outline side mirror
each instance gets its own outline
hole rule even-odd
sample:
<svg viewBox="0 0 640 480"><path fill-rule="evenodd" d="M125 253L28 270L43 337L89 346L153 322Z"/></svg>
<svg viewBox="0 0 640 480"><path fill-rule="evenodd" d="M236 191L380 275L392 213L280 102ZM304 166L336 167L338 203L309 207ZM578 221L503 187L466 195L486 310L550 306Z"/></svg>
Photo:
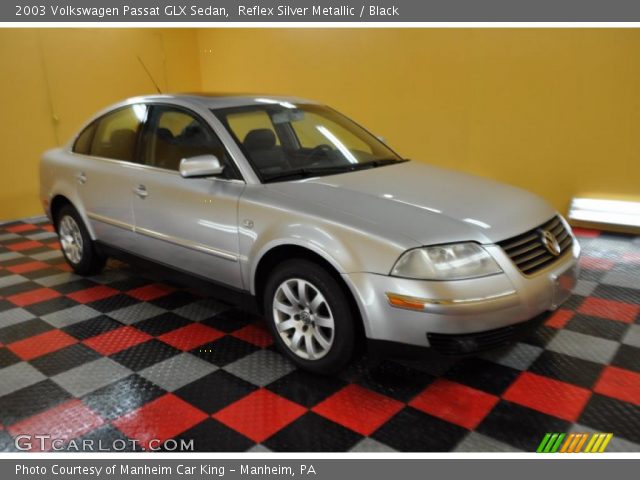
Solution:
<svg viewBox="0 0 640 480"><path fill-rule="evenodd" d="M181 176L185 178L207 177L217 175L223 173L224 167L215 155L207 154L181 159L179 170Z"/></svg>

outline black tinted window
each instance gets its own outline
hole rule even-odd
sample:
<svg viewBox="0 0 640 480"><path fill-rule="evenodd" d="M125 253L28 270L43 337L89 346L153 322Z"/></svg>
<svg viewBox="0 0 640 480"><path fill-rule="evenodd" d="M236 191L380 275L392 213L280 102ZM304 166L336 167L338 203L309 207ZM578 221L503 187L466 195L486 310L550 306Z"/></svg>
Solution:
<svg viewBox="0 0 640 480"><path fill-rule="evenodd" d="M135 161L135 150L138 131L145 119L147 111L147 107L141 104L123 108L109 114L103 117L98 121L91 148L91 154L95 156L103 157L120 160L131 161Z"/></svg>
<svg viewBox="0 0 640 480"><path fill-rule="evenodd" d="M74 144L73 149L74 153L86 154L86 155L90 154L91 144L94 135L96 124L96 122L94 122L84 129L78 136Z"/></svg>
<svg viewBox="0 0 640 480"><path fill-rule="evenodd" d="M202 120L183 110L170 107L154 107L150 122L144 139L145 151L144 156L145 164L165 169L178 170L181 159L207 154L214 154L225 168L225 175L230 176L233 171L230 160L221 141Z"/></svg>

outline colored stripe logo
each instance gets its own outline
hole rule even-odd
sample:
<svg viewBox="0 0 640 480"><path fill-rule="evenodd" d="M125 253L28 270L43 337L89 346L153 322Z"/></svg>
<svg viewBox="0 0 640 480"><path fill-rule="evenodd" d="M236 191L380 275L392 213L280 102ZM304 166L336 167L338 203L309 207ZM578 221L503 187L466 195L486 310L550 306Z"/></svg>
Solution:
<svg viewBox="0 0 640 480"><path fill-rule="evenodd" d="M611 433L573 433L569 434L561 433L546 433L536 451L538 453L603 453L614 435Z"/></svg>

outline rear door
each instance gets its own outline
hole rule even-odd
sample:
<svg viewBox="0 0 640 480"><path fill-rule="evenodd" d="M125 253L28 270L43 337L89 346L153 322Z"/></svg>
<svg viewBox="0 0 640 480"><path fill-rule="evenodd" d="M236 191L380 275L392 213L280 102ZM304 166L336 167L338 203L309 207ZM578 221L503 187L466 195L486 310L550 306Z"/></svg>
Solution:
<svg viewBox="0 0 640 480"><path fill-rule="evenodd" d="M242 288L239 259L238 201L246 186L222 143L204 120L192 111L181 107L166 105L153 105L141 142L141 159L143 167L132 173L134 196L133 202L136 233L141 236L139 253L160 262L219 282L231 287ZM178 172L181 159L203 154L214 154L225 167L223 175L205 178L182 178Z"/></svg>
<svg viewBox="0 0 640 480"><path fill-rule="evenodd" d="M77 190L91 224L99 240L124 249L131 249L135 244L133 205L133 182L131 171L137 168L137 142L147 116L148 107L142 103L119 108L101 117L95 121L80 134L74 146L74 153L83 157L74 162L75 168L74 174L77 184Z"/></svg>

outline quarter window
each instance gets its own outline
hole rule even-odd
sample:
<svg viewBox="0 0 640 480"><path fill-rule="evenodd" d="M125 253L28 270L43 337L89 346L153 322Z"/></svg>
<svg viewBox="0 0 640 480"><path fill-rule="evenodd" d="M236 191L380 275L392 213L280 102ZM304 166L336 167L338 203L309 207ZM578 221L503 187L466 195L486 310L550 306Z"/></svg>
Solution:
<svg viewBox="0 0 640 480"><path fill-rule="evenodd" d="M74 144L73 148L73 152L86 155L89 155L91 151L91 145L95 131L96 126L96 122L94 122L84 129L78 136Z"/></svg>
<svg viewBox="0 0 640 480"><path fill-rule="evenodd" d="M138 132L142 124L145 120L147 112L147 106L140 104L119 109L101 118L98 122L91 146L91 155L108 158L133 162L135 158L136 145Z"/></svg>

